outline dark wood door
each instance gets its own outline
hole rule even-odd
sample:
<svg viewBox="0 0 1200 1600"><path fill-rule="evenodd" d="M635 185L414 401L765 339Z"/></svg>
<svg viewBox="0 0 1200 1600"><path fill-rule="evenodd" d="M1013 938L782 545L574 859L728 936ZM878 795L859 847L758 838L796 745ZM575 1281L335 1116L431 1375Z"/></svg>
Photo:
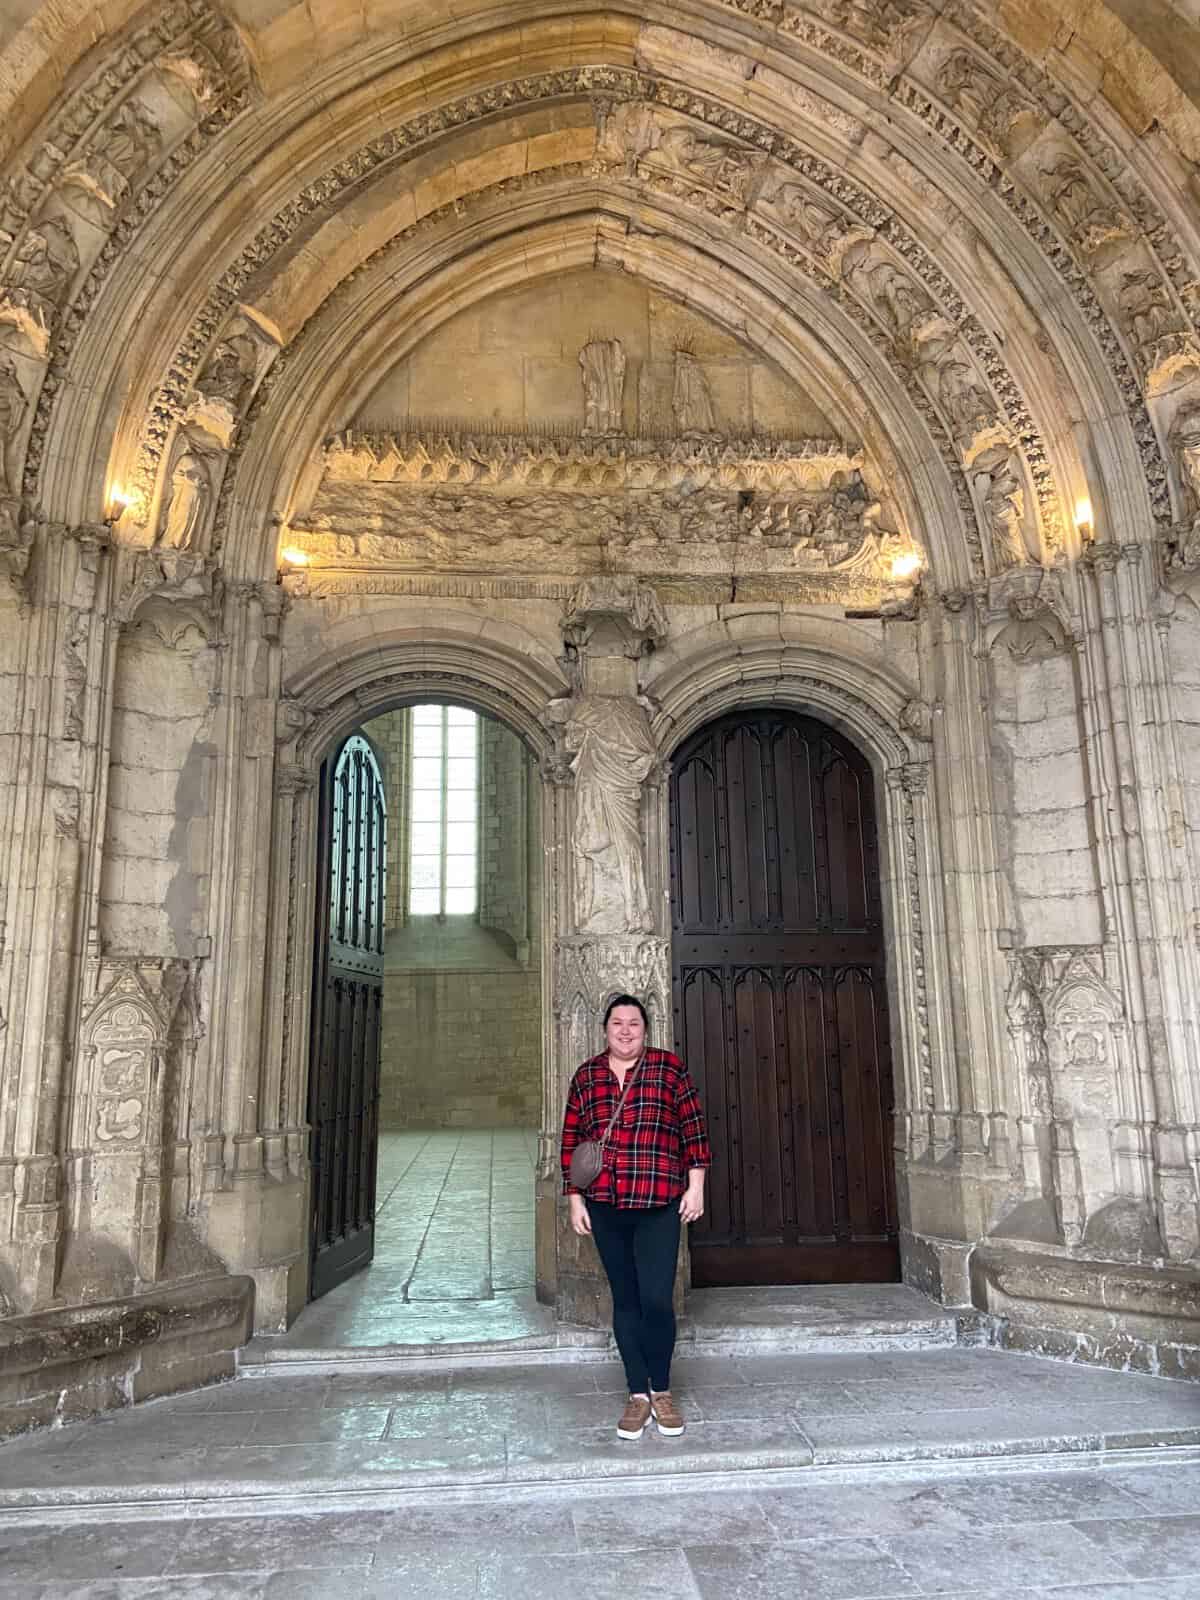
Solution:
<svg viewBox="0 0 1200 1600"><path fill-rule="evenodd" d="M896 1280L899 1269L891 1132L893 1109L872 773L862 753L832 728L784 710L743 710L700 729L672 758L671 807L675 1043L700 1087L715 1150L706 1215L691 1231L692 1277L696 1285Z"/></svg>
<svg viewBox="0 0 1200 1600"><path fill-rule="evenodd" d="M381 774L369 741L355 733L322 768L319 882L327 889L318 902L310 1074L312 1229L310 1296L315 1299L368 1264L373 1257L383 972L386 850L386 808Z"/></svg>

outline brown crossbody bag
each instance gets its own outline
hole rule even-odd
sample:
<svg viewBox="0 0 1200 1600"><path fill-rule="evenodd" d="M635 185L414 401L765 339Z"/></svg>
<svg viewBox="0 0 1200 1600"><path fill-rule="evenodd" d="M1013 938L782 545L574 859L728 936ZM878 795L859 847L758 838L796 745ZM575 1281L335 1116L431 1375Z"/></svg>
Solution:
<svg viewBox="0 0 1200 1600"><path fill-rule="evenodd" d="M571 1186L583 1190L590 1186L600 1174L603 1168L604 1147L616 1123L635 1076L644 1059L644 1053L628 1073L616 1105L603 1134L599 1140L583 1140L573 1150L570 1161L568 1176Z"/></svg>

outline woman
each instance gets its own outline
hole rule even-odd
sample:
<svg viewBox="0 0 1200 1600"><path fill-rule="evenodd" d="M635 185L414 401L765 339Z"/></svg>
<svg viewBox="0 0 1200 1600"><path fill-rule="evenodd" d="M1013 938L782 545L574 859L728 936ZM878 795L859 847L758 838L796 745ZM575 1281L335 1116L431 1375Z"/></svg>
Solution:
<svg viewBox="0 0 1200 1600"><path fill-rule="evenodd" d="M647 1014L639 999L623 993L609 1002L604 1021L607 1049L578 1068L570 1085L564 1118L561 1157L573 1231L593 1237L612 1291L614 1332L630 1392L616 1431L621 1439L639 1439L652 1416L661 1434L682 1435L685 1422L670 1393L670 1367L675 1339L673 1288L681 1224L703 1216L705 1175L712 1158L697 1094L685 1064L670 1052L646 1046ZM571 1157L581 1140L601 1140L628 1083L628 1092L604 1146L604 1165L585 1195L569 1181Z"/></svg>

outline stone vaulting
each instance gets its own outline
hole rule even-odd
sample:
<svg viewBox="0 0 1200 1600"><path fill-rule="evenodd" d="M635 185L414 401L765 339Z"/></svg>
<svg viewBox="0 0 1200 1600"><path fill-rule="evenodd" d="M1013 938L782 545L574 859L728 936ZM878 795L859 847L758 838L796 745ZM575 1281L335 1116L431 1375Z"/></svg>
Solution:
<svg viewBox="0 0 1200 1600"><path fill-rule="evenodd" d="M539 1296L569 1322L599 1317L598 1280L559 1215L553 1153L564 1088L615 988L644 994L660 1039L671 1034L670 760L686 738L737 707L781 707L833 726L874 772L894 1086L896 1203L904 1277L1006 1344L1200 1375L1200 34L1186 0L608 0L151 0L15 0L0 19L0 1313L12 1356L0 1429L110 1403L211 1377L250 1334L283 1330L306 1302L309 1264L309 1029L321 763L366 720L421 700L453 700L505 723L530 753L543 859L538 925L543 1043L536 1255Z"/></svg>

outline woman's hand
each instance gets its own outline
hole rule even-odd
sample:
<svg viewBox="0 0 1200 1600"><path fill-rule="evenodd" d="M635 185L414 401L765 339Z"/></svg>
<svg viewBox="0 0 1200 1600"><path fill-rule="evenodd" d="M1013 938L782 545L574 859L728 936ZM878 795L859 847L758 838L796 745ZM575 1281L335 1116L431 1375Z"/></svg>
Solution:
<svg viewBox="0 0 1200 1600"><path fill-rule="evenodd" d="M573 1194L568 1197L569 1201L569 1215L571 1228L579 1236L591 1235L592 1229L589 1215L584 1197L578 1194Z"/></svg>
<svg viewBox="0 0 1200 1600"><path fill-rule="evenodd" d="M699 1219L704 1213L704 1198L705 1168L694 1168L689 1172L688 1183L679 1205L679 1213L683 1222L690 1223Z"/></svg>

